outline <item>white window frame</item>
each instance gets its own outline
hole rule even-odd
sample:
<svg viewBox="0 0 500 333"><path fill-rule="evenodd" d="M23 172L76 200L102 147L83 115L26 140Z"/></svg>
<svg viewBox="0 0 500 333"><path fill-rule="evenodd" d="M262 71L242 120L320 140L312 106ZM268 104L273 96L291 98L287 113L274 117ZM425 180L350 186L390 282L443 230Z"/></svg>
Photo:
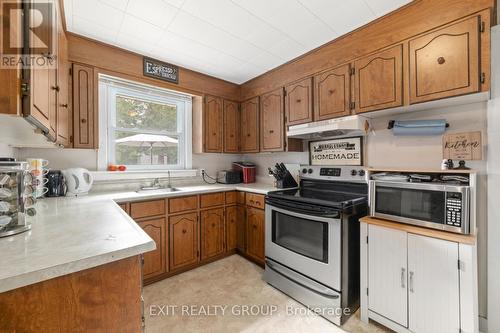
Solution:
<svg viewBox="0 0 500 333"><path fill-rule="evenodd" d="M114 138L115 131L121 130L133 133L147 133L173 136L178 137L179 143L179 149L178 164L156 165L127 165L127 170L133 171L170 170L191 169L192 165L192 96L160 88L117 78L101 74L99 76L99 141L98 162L98 169L104 171L110 163L114 163L115 159L115 142ZM116 96L128 96L149 102L165 104L176 105L178 111L177 120L177 132L159 131L150 131L138 129L120 128L116 128Z"/></svg>

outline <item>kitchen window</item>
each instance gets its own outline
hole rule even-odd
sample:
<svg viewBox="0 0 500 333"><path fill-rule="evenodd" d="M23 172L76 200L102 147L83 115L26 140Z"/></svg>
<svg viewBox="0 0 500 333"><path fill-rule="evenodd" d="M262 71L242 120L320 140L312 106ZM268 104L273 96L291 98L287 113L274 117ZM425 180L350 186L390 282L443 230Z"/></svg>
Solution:
<svg viewBox="0 0 500 333"><path fill-rule="evenodd" d="M128 170L186 169L191 167L191 96L132 82L101 75L99 79L100 134L99 169L104 171L110 164L127 166Z"/></svg>

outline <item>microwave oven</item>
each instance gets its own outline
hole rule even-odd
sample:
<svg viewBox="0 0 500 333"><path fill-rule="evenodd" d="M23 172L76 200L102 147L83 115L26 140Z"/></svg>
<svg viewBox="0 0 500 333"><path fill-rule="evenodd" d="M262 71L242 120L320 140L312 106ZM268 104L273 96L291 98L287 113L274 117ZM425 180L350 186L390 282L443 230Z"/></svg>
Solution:
<svg viewBox="0 0 500 333"><path fill-rule="evenodd" d="M397 182L370 180L370 215L374 217L393 221L462 234L470 234L470 186L453 185L440 183L425 183Z"/></svg>

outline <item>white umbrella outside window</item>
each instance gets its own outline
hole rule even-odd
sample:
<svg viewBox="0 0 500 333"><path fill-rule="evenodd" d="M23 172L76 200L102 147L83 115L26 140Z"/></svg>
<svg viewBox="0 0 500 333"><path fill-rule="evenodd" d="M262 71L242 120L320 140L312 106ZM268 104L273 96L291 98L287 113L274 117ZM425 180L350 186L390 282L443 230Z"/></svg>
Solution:
<svg viewBox="0 0 500 333"><path fill-rule="evenodd" d="M117 144L121 144L129 146L142 147L146 145L150 145L150 162L153 166L153 148L155 145L159 146L170 147L174 147L178 145L178 139L173 138L165 135L141 134L138 134L122 138L115 141Z"/></svg>

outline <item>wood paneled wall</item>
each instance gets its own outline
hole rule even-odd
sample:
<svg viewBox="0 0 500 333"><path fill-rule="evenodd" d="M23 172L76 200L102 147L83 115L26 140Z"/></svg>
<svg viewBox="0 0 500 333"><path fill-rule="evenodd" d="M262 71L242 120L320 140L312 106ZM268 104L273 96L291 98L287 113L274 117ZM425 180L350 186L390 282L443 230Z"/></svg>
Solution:
<svg viewBox="0 0 500 333"><path fill-rule="evenodd" d="M172 84L159 80L148 78L143 75L143 56L135 53L70 33L68 33L69 53L69 60L73 62L85 64L98 68L99 73L108 74L149 84L169 89L191 93L196 95L209 94L235 100L239 100L240 86L229 82L200 73L180 67L179 70L179 84Z"/></svg>
<svg viewBox="0 0 500 333"><path fill-rule="evenodd" d="M471 14L487 9L492 13L496 0L416 0L411 3L348 34L340 37L306 54L268 72L243 84L241 88L241 100L245 100L258 95L268 92L292 82L338 65L349 62L359 57L409 38ZM484 70L487 74L486 81L489 82L489 58L486 70ZM489 50L489 44L481 46Z"/></svg>

